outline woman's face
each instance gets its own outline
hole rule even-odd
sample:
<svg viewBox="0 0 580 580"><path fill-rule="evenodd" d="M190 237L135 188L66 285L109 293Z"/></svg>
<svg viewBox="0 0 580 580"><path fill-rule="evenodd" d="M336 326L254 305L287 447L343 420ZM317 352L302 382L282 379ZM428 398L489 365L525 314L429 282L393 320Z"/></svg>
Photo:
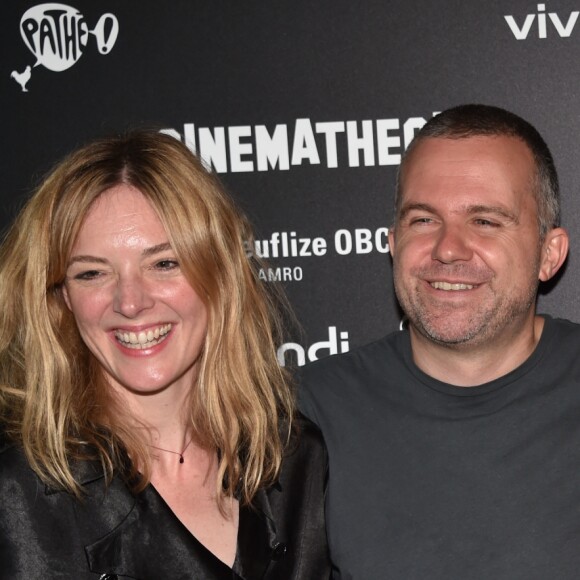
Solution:
<svg viewBox="0 0 580 580"><path fill-rule="evenodd" d="M165 391L181 398L187 395L197 377L197 367L207 327L207 315L205 306L182 272L165 230L151 205L137 189L127 185L119 185L103 193L88 212L72 250L67 269L64 290L65 301L74 316L82 338L103 368L110 383L122 393L149 394Z"/></svg>

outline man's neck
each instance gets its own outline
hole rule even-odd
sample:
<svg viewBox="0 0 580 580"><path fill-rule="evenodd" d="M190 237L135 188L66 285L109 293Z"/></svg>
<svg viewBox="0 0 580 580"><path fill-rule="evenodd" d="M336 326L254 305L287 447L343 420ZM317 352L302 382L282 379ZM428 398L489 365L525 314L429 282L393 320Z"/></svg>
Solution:
<svg viewBox="0 0 580 580"><path fill-rule="evenodd" d="M494 380L507 374L519 366L531 355L538 343L543 329L544 319L536 315L531 321L503 338L483 345L477 344L446 345L437 343L419 333L411 326L410 330L411 344L414 362L423 372L436 379L454 386L463 387L477 386Z"/></svg>

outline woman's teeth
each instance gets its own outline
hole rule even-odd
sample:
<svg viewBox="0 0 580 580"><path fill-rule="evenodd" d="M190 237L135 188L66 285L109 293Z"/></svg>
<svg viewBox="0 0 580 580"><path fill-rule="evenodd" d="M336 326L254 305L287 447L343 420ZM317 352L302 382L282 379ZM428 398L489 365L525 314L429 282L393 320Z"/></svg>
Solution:
<svg viewBox="0 0 580 580"><path fill-rule="evenodd" d="M172 324L167 324L162 326L150 329L136 333L119 330L115 331L115 336L120 343L127 348L136 349L147 349L158 344L167 338L167 334L172 329Z"/></svg>

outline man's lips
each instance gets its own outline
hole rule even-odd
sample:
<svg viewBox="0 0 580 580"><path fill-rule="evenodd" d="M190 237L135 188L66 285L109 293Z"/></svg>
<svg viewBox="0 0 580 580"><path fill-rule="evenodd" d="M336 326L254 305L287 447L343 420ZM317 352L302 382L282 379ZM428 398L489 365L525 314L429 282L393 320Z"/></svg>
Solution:
<svg viewBox="0 0 580 580"><path fill-rule="evenodd" d="M434 281L430 282L430 286L438 290L449 291L460 291L471 290L477 287L479 284L472 284L461 282L454 283L442 281Z"/></svg>
<svg viewBox="0 0 580 580"><path fill-rule="evenodd" d="M165 324L153 327L137 332L128 331L119 329L114 331L115 338L123 346L130 349L144 350L152 347L164 341L167 337L172 328L172 323Z"/></svg>

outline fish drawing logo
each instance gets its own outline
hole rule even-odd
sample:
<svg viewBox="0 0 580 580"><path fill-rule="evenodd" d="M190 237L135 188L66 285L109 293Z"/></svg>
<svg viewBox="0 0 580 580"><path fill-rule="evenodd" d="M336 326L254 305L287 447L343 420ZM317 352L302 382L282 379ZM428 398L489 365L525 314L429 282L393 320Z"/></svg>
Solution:
<svg viewBox="0 0 580 580"><path fill-rule="evenodd" d="M24 43L36 58L35 64L29 65L21 72L13 70L10 76L20 85L22 92L28 92L27 85L32 75L33 68L41 65L54 72L61 72L73 66L80 59L91 35L95 36L98 53L105 55L111 51L117 39L119 28L118 20L114 14L106 13L101 16L91 31L88 26L83 15L75 8L61 3L46 3L31 7L23 15L20 22L20 30Z"/></svg>

